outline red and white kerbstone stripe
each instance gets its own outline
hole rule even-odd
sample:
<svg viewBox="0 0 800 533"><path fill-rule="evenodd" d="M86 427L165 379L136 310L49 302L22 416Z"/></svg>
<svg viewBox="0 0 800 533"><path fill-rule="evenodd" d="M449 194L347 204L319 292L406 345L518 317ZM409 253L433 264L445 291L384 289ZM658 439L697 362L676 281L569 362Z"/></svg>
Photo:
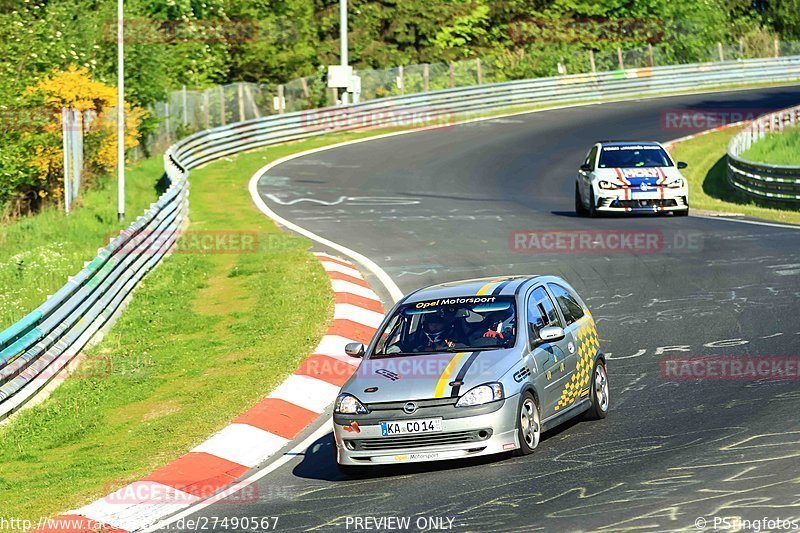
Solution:
<svg viewBox="0 0 800 533"><path fill-rule="evenodd" d="M219 491L281 449L311 423L333 402L340 387L356 370L360 360L345 355L344 346L350 342L368 343L384 316L380 299L353 264L325 253L316 253L317 257L330 278L335 296L334 316L328 331L312 354L308 356L294 373L266 397L223 429L181 457L153 472L144 479L130 484L90 504L54 518L38 531L83 532L97 531L132 532L140 530ZM257 498L257 493L243 493L234 497L238 503Z"/></svg>

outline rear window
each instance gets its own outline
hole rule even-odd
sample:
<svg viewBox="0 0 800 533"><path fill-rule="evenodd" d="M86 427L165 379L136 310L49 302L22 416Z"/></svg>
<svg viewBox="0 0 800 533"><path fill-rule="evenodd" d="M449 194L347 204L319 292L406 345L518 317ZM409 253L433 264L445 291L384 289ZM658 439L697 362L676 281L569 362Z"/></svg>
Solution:
<svg viewBox="0 0 800 533"><path fill-rule="evenodd" d="M599 168L642 168L665 167L672 166L672 162L668 155L660 146L654 145L624 145L620 146L603 146L601 152L599 163Z"/></svg>

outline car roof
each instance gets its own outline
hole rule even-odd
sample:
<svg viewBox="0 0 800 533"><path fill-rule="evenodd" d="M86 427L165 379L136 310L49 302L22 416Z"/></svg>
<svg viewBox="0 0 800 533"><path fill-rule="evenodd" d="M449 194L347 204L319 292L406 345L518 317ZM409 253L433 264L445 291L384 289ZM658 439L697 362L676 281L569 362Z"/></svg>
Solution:
<svg viewBox="0 0 800 533"><path fill-rule="evenodd" d="M513 296L521 286L540 277L530 275L491 277L450 282L443 283L423 288L412 293L402 300L402 303L413 303L441 298L450 298L482 295L505 296Z"/></svg>
<svg viewBox="0 0 800 533"><path fill-rule="evenodd" d="M661 144L657 142L653 141L634 141L612 140L600 140L595 144L600 144L604 146L630 146L634 145L651 146L661 146Z"/></svg>

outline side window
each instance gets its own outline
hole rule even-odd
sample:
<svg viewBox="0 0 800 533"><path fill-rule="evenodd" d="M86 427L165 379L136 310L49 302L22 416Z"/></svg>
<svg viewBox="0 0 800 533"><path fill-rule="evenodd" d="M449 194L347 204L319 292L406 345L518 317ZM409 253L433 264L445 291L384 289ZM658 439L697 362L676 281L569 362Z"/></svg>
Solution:
<svg viewBox="0 0 800 533"><path fill-rule="evenodd" d="M588 164L593 171L595 167L595 163L598 147L595 145L591 150L587 156L584 162L584 164Z"/></svg>
<svg viewBox="0 0 800 533"><path fill-rule="evenodd" d="M528 301L528 320L537 334L543 328L549 326L560 326L559 319L553 303L546 291L541 287L537 287L530 295Z"/></svg>
<svg viewBox="0 0 800 533"><path fill-rule="evenodd" d="M568 326L584 316L584 312L582 307L573 295L565 288L559 285L553 284L548 284L549 288L555 297L567 323Z"/></svg>

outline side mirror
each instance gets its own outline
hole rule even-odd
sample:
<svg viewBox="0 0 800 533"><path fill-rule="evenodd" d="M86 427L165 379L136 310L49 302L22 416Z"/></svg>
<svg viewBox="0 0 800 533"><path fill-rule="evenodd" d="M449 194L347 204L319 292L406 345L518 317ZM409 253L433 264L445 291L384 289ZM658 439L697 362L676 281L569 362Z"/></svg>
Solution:
<svg viewBox="0 0 800 533"><path fill-rule="evenodd" d="M534 337L532 344L534 347L545 343L556 342L565 338L565 332L563 328L554 326L549 326L541 329L538 334L538 337ZM532 324L531 329L532 335L536 335Z"/></svg>
<svg viewBox="0 0 800 533"><path fill-rule="evenodd" d="M592 169L590 165L585 163L578 168L582 171L587 172L591 172Z"/></svg>
<svg viewBox="0 0 800 533"><path fill-rule="evenodd" d="M677 167L678 169L682 169L687 168L688 164L687 163L682 161L678 161L677 163Z"/></svg>
<svg viewBox="0 0 800 533"><path fill-rule="evenodd" d="M364 356L365 352L365 348L363 344L355 342L346 344L345 349L345 353L351 357L360 358Z"/></svg>

